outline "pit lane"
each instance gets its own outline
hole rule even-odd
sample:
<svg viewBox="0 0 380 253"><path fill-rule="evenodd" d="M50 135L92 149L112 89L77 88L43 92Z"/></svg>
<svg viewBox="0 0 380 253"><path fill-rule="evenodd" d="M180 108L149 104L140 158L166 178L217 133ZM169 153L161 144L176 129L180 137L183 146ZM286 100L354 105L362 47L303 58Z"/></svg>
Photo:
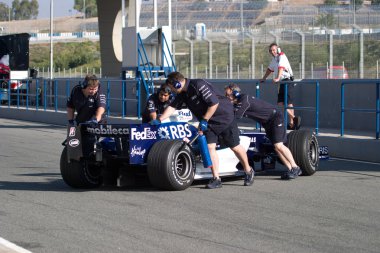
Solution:
<svg viewBox="0 0 380 253"><path fill-rule="evenodd" d="M380 164L332 159L328 161L321 161L320 170L312 177L302 177L290 182L278 180L281 170L260 173L252 187L242 187L242 180L224 180L222 189L205 191L203 182L195 184L187 190L179 192L158 191L144 182L133 188L104 187L96 190L84 191L71 189L62 180L59 170L59 159L66 132L65 127L4 119L0 119L0 134L1 138L0 153L1 160L0 167L0 237L33 252L377 252L380 247L378 236L380 229Z"/></svg>

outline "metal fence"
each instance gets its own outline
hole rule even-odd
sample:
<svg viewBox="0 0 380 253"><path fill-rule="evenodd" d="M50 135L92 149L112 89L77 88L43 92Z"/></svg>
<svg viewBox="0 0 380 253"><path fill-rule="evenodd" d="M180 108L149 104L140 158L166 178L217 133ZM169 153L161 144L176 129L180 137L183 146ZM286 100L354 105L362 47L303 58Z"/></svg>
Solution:
<svg viewBox="0 0 380 253"><path fill-rule="evenodd" d="M59 78L51 80L49 79L37 78L39 79L17 80L12 80L23 84L14 90L10 85L0 90L0 101L2 106L29 110L30 109L36 110L53 111L57 112L66 110L66 101L70 94L72 88L79 83L82 79L77 79L73 78L69 79ZM101 89L106 95L107 99L106 116L123 117L131 116L135 117L140 115L141 101L145 100L140 95L140 83L134 80L101 79Z"/></svg>

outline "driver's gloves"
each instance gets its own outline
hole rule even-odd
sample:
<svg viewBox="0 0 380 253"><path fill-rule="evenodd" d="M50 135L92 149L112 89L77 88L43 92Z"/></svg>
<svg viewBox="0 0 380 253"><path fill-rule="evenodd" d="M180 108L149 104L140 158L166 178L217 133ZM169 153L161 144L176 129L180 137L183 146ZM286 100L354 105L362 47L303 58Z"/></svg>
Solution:
<svg viewBox="0 0 380 253"><path fill-rule="evenodd" d="M208 123L207 120L203 119L199 122L198 130L202 131L206 131L208 127Z"/></svg>

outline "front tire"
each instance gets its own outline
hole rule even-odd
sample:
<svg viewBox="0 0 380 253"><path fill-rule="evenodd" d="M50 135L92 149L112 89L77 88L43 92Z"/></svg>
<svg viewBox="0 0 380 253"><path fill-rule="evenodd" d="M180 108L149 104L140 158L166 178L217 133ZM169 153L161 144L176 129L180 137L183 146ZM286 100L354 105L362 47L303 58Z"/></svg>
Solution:
<svg viewBox="0 0 380 253"><path fill-rule="evenodd" d="M149 152L147 170L149 179L152 185L160 189L169 190L183 190L189 187L193 183L195 172L195 166L194 157L190 147L180 140L162 140L155 143Z"/></svg>
<svg viewBox="0 0 380 253"><path fill-rule="evenodd" d="M303 130L296 130L289 133L288 138L288 145L287 145L291 152L297 165L301 168L303 175L309 176L314 174L317 171L319 163L319 148L318 141L315 134L311 131L302 129Z"/></svg>
<svg viewBox="0 0 380 253"><path fill-rule="evenodd" d="M60 169L62 177L65 183L70 186L74 188L89 189L99 187L102 183L101 168L90 163L84 160L79 161L73 160L68 161L67 156L67 147L65 147L62 152L60 160Z"/></svg>

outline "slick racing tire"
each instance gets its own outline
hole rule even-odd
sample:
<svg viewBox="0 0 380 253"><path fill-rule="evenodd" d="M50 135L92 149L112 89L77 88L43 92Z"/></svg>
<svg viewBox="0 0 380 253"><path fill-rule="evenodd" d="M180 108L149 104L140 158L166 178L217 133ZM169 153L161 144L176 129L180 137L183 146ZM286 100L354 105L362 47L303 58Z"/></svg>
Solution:
<svg viewBox="0 0 380 253"><path fill-rule="evenodd" d="M302 175L308 176L312 175L317 171L319 163L319 148L318 141L315 135L312 131L303 129L299 130L291 131L288 135L288 147L293 155L295 161L302 171Z"/></svg>
<svg viewBox="0 0 380 253"><path fill-rule="evenodd" d="M194 157L190 147L180 140L162 140L155 143L149 152L147 170L149 179L152 185L160 189L167 190L183 190L187 188L193 183L195 172L195 166Z"/></svg>
<svg viewBox="0 0 380 253"><path fill-rule="evenodd" d="M102 183L101 171L100 167L95 166L90 164L86 161L82 160L80 161L72 160L68 163L67 154L67 147L65 147L62 152L60 160L60 169L62 177L65 183L70 186L74 188L88 189L93 188L99 187Z"/></svg>

